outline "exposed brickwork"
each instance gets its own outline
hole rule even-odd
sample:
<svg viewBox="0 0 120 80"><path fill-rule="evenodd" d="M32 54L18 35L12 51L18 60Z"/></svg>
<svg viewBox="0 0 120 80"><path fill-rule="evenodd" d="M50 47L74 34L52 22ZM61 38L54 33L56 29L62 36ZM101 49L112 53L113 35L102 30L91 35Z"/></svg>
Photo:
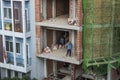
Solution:
<svg viewBox="0 0 120 80"><path fill-rule="evenodd" d="M52 47L53 41L53 30L49 29L47 29L47 45L48 47Z"/></svg>
<svg viewBox="0 0 120 80"><path fill-rule="evenodd" d="M40 26L36 26L36 51L39 55L41 52L40 41L40 37L41 33L40 35L41 30Z"/></svg>
<svg viewBox="0 0 120 80"><path fill-rule="evenodd" d="M40 26L36 26L36 51L39 55L41 53L40 40L40 33L41 31ZM40 0L35 0L35 18L36 22L40 22L41 18L40 20Z"/></svg>
<svg viewBox="0 0 120 80"><path fill-rule="evenodd" d="M39 22L40 20L40 0L35 0L35 18L36 22Z"/></svg>
<svg viewBox="0 0 120 80"><path fill-rule="evenodd" d="M81 31L77 31L76 42L76 48L77 60L83 59L82 58L82 32ZM82 0L77 0L77 13L76 11L77 19L77 25L80 27L82 24L82 19L83 21L82 17L83 19L82 14Z"/></svg>
<svg viewBox="0 0 120 80"><path fill-rule="evenodd" d="M69 13L68 10L69 4L69 0L56 0L56 16L64 15L65 14Z"/></svg>
<svg viewBox="0 0 120 80"><path fill-rule="evenodd" d="M47 19L52 18L52 0L47 0Z"/></svg>

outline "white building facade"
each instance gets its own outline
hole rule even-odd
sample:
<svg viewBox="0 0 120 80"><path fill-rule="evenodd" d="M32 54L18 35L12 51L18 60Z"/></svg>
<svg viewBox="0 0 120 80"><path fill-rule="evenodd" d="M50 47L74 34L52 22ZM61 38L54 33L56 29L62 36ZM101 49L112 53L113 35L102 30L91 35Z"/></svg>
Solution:
<svg viewBox="0 0 120 80"><path fill-rule="evenodd" d="M32 50L32 46L30 45L34 45L30 42L32 42L32 35L34 31L31 30L35 29L30 26L35 26L33 25L35 24L30 22L34 22L34 17L31 16L35 13L30 10L34 7L31 7L35 4L31 4L35 1L33 0L0 0L0 78L7 77L21 77L27 73L31 73L32 55L32 54L34 50Z"/></svg>

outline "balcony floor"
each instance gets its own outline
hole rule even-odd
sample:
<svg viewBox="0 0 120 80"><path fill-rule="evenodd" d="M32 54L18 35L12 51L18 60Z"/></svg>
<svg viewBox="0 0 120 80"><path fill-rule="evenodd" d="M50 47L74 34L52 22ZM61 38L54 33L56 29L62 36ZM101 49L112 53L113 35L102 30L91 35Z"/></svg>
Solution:
<svg viewBox="0 0 120 80"><path fill-rule="evenodd" d="M79 27L75 25L69 25L67 19L68 21L68 15L62 15L60 16L59 16L55 18L51 18L48 20L44 20L41 22L36 22L36 25L49 27L53 28L57 28L68 29L75 30L79 30Z"/></svg>
<svg viewBox="0 0 120 80"><path fill-rule="evenodd" d="M80 64L82 63L82 59L81 61L77 61L76 57L72 54L72 56L71 57L67 56L66 58L66 51L67 53L66 49L59 49L50 53L45 53L39 54L36 56L43 58L50 59L63 62L66 62L79 65Z"/></svg>

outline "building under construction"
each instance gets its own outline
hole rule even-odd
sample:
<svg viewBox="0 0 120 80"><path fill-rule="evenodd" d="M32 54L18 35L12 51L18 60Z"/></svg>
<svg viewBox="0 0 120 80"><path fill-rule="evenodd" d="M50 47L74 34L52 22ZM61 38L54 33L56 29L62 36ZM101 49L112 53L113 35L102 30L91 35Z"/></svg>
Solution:
<svg viewBox="0 0 120 80"><path fill-rule="evenodd" d="M120 72L119 68L120 64L120 23L119 25L120 19L120 0L35 0L35 4L36 34L36 51L37 61L36 65L40 67L36 69L35 74L37 74L39 79L43 79L65 80L85 80L119 80L120 78ZM65 42L66 45L67 41L71 41L71 42L73 46L72 51L72 56L67 58L66 54L67 50L63 45L62 49L59 44L60 38L64 36ZM49 48L49 52L45 52L46 47ZM53 50L53 46L57 46L55 50Z"/></svg>

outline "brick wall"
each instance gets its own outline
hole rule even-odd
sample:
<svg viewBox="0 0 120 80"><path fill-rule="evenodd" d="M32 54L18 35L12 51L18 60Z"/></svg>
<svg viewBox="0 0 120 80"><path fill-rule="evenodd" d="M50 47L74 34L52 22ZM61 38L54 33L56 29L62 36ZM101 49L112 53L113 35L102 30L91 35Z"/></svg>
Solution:
<svg viewBox="0 0 120 80"><path fill-rule="evenodd" d="M49 29L47 29L47 45L48 47L52 47L53 41L53 30Z"/></svg>
<svg viewBox="0 0 120 80"><path fill-rule="evenodd" d="M39 22L40 20L40 0L35 0L35 18L36 22Z"/></svg>
<svg viewBox="0 0 120 80"><path fill-rule="evenodd" d="M52 0L47 0L47 19L52 18Z"/></svg>
<svg viewBox="0 0 120 80"><path fill-rule="evenodd" d="M77 31L76 34L77 34L76 37L76 50L77 60L83 59L82 58L82 31ZM75 0L78 1L76 3L77 7L76 5L77 9L76 7L76 14L77 24L79 27L82 26L83 22L81 21L83 20L82 13L83 15L82 10L82 0Z"/></svg>
<svg viewBox="0 0 120 80"><path fill-rule="evenodd" d="M56 16L58 16L63 15L68 13L69 7L69 2L68 4L69 0L56 0Z"/></svg>
<svg viewBox="0 0 120 80"><path fill-rule="evenodd" d="M40 26L36 26L36 52L39 54L41 52L40 41L40 34L41 30ZM35 18L36 22L40 22L41 18L40 17L40 0L35 0Z"/></svg>

